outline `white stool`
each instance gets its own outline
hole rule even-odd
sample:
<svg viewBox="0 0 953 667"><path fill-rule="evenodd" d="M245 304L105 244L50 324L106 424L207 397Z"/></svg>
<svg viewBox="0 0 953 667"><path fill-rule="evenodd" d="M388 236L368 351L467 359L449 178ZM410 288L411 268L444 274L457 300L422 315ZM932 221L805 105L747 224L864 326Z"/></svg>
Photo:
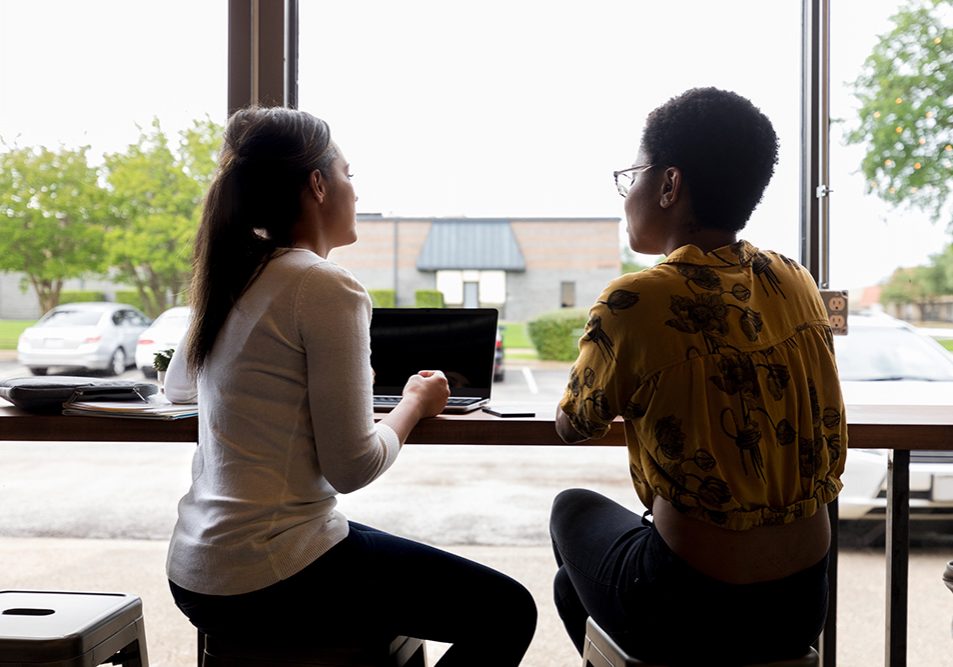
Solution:
<svg viewBox="0 0 953 667"><path fill-rule="evenodd" d="M43 591L7 591L0 591L0 667L27 667L32 664L47 667L95 667L107 662L128 667L148 667L148 661L141 601L138 597L119 593L59 592Z"/></svg>
<svg viewBox="0 0 953 667"><path fill-rule="evenodd" d="M586 636L584 642L583 667L666 667L660 664L644 662L630 656L591 618L587 618ZM819 667L819 656L813 648L809 652L800 658L763 663L753 663L741 667Z"/></svg>

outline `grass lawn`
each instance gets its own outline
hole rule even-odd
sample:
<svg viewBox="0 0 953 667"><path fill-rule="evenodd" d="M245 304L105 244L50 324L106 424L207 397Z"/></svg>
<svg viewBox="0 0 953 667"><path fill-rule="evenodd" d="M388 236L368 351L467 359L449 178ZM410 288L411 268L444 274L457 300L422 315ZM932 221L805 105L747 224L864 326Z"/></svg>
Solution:
<svg viewBox="0 0 953 667"><path fill-rule="evenodd" d="M503 339L506 358L513 359L537 359L538 356L528 334L526 322L502 322L501 325L503 329Z"/></svg>
<svg viewBox="0 0 953 667"><path fill-rule="evenodd" d="M35 320L0 320L0 349L16 349L18 339L23 330L35 323Z"/></svg>

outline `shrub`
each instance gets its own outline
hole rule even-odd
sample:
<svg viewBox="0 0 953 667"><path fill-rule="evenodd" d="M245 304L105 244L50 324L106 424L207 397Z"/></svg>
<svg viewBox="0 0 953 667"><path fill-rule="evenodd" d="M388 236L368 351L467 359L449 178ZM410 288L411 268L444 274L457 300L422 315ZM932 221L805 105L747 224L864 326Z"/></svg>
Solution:
<svg viewBox="0 0 953 667"><path fill-rule="evenodd" d="M392 308L396 306L396 291L392 289L371 289L369 293L374 307L388 308Z"/></svg>
<svg viewBox="0 0 953 667"><path fill-rule="evenodd" d="M543 314L528 323L529 336L533 343L540 359L567 361L574 361L578 353L578 340L581 335L588 320L588 311L580 308L564 309Z"/></svg>
<svg viewBox="0 0 953 667"><path fill-rule="evenodd" d="M60 292L59 303L64 304L79 302L91 302L106 301L105 294L99 291L87 290L64 290Z"/></svg>
<svg viewBox="0 0 953 667"><path fill-rule="evenodd" d="M415 293L415 305L419 308L443 308L445 304L442 292L435 290L417 290Z"/></svg>

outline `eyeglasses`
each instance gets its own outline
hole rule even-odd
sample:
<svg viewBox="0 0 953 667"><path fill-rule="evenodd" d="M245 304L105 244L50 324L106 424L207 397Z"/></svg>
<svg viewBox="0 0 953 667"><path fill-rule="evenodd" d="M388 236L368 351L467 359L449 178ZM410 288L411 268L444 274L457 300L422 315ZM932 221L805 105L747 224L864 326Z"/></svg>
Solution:
<svg viewBox="0 0 953 667"><path fill-rule="evenodd" d="M633 183L635 176L652 168L655 165L649 164L644 165L639 165L613 172L614 181L619 194L623 197L627 197L629 191Z"/></svg>

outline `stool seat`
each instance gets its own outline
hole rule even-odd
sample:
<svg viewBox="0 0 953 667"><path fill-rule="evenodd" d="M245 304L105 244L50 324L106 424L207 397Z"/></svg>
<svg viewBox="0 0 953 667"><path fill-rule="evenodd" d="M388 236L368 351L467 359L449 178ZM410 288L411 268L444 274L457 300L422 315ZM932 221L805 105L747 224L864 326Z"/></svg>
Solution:
<svg viewBox="0 0 953 667"><path fill-rule="evenodd" d="M131 667L148 667L148 663L141 600L135 596L118 593L65 592L0 590L0 667L38 665L45 667L95 667L106 662Z"/></svg>
<svg viewBox="0 0 953 667"><path fill-rule="evenodd" d="M586 635L584 642L583 667L667 667L661 664L645 662L628 655L591 617L587 619ZM747 664L739 667L819 667L819 656L814 649L810 648L806 654L799 658L769 662Z"/></svg>
<svg viewBox="0 0 953 667"><path fill-rule="evenodd" d="M332 646L320 646L304 643L305 638L297 638L291 643L263 642L252 639L205 635L199 631L199 667L422 667L426 667L425 643L419 639L401 636L395 637L392 641L378 644L344 644Z"/></svg>

